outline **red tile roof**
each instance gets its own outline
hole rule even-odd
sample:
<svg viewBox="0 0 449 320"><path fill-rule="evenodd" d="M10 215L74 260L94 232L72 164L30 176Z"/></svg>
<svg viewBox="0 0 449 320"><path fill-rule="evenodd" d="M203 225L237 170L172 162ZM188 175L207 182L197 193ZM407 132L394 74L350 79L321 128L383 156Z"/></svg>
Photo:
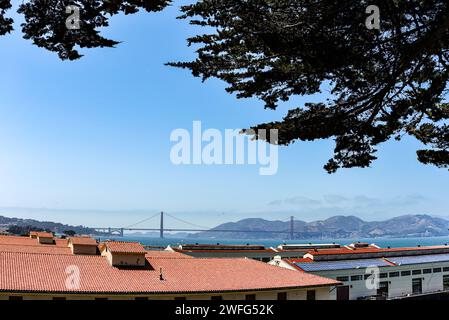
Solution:
<svg viewBox="0 0 449 320"><path fill-rule="evenodd" d="M48 232L38 232L36 233L37 237L48 238L53 238L53 234Z"/></svg>
<svg viewBox="0 0 449 320"><path fill-rule="evenodd" d="M233 250L240 251L244 251L248 250L253 251L263 251L267 249L262 245L234 245L212 244L183 244L178 247L178 249L183 250L194 251L201 250L199 251L207 250L220 251L224 250L229 251Z"/></svg>
<svg viewBox="0 0 449 320"><path fill-rule="evenodd" d="M38 244L38 240L34 239L27 237L14 236L6 235L0 235L0 244L8 244L27 245L34 245Z"/></svg>
<svg viewBox="0 0 449 320"><path fill-rule="evenodd" d="M139 243L135 242L129 242L111 241L107 241L100 244L100 250L104 249L102 248L106 246L108 250L113 253L134 254L143 254L147 253L143 246Z"/></svg>
<svg viewBox="0 0 449 320"><path fill-rule="evenodd" d="M314 263L314 260L313 260L309 258L284 258L282 260L295 269L302 272L305 272L301 267L296 264L297 263Z"/></svg>
<svg viewBox="0 0 449 320"><path fill-rule="evenodd" d="M65 254L72 255L70 248L66 247L62 247L47 245L41 245L37 244L33 245L27 245L7 244L0 244L0 252L17 252L34 253L57 254Z"/></svg>
<svg viewBox="0 0 449 320"><path fill-rule="evenodd" d="M37 239L33 239L29 237L13 236L9 235L5 236L0 235L0 244L9 244L20 245L24 246L29 245L35 246L36 245L42 246L63 247L67 247L67 240L65 239L54 239L55 243L51 245L49 244L40 244L38 240Z"/></svg>
<svg viewBox="0 0 449 320"><path fill-rule="evenodd" d="M242 250L236 249L216 249L218 250L212 249L196 249L192 250L188 249L172 248L174 251L179 252L194 252L221 253L234 253L232 252L241 253L263 253L261 252L268 253L272 253L276 252L273 248L259 249L240 249Z"/></svg>
<svg viewBox="0 0 449 320"><path fill-rule="evenodd" d="M323 255L332 255L355 254L373 253L382 252L392 252L415 251L423 251L439 249L445 249L449 250L449 246L427 246L425 247L411 247L389 248L377 248L373 247L367 248L361 248L351 249L345 248L325 250L309 251L309 254L318 256Z"/></svg>
<svg viewBox="0 0 449 320"><path fill-rule="evenodd" d="M146 252L146 257L151 259L152 258L176 258L193 259L193 257L182 253L178 252L163 250L150 250Z"/></svg>
<svg viewBox="0 0 449 320"><path fill-rule="evenodd" d="M287 262L287 260L293 262L299 262L303 263L314 262L312 259L308 258L296 258L298 259L293 258L291 259L285 259Z"/></svg>
<svg viewBox="0 0 449 320"><path fill-rule="evenodd" d="M94 239L90 237L72 237L67 240L69 241L73 244L78 245L82 245L97 246L97 241Z"/></svg>
<svg viewBox="0 0 449 320"><path fill-rule="evenodd" d="M229 259L225 258L209 259L197 259L147 258L149 268L142 270L127 270L111 267L105 257L97 256L57 255L22 253L0 252L0 291L15 292L55 292L102 293L182 293L221 292L286 289L339 285L337 281L310 274L298 272L270 265L250 259ZM79 271L79 288L68 288L65 283L70 275L77 267ZM159 279L161 268L164 280Z"/></svg>
<svg viewBox="0 0 449 320"><path fill-rule="evenodd" d="M53 241L55 241L55 245L61 247L67 247L68 243L68 240L66 239L59 239L57 238Z"/></svg>

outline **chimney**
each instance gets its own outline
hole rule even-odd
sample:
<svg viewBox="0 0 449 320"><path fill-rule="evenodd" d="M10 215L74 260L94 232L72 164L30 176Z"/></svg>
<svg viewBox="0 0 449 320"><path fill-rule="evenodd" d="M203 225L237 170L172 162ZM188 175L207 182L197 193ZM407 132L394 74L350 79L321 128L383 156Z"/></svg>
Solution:
<svg viewBox="0 0 449 320"><path fill-rule="evenodd" d="M268 264L276 266L280 266L280 265L282 261L282 257L279 255L275 255L268 263Z"/></svg>

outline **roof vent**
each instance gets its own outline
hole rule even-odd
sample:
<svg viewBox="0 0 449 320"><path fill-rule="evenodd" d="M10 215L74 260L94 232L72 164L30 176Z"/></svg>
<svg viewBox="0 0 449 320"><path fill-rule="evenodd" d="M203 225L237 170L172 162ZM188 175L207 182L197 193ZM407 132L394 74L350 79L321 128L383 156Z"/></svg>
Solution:
<svg viewBox="0 0 449 320"><path fill-rule="evenodd" d="M358 241L358 242L350 244L349 246L355 248L364 248L369 247L369 244L365 242L362 242Z"/></svg>
<svg viewBox="0 0 449 320"><path fill-rule="evenodd" d="M161 281L165 280L163 276L162 268L160 268L160 273L159 277Z"/></svg>

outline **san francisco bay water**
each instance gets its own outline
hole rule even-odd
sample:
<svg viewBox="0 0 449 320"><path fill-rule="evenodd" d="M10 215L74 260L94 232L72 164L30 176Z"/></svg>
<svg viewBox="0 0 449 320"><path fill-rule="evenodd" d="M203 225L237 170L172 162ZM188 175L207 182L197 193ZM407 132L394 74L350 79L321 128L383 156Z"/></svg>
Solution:
<svg viewBox="0 0 449 320"><path fill-rule="evenodd" d="M296 240L256 240L252 239L248 240L237 239L239 240L219 239L196 239L187 237L185 238L166 238L162 239L158 238L134 235L126 235L123 237L112 237L108 238L121 241L136 241L141 243L144 245L165 247L169 245L174 246L181 244L190 244L194 243L207 244L242 244L263 245L267 247L275 247L283 243L299 243L303 244L312 243L330 243L334 242L343 245L353 243L358 241L363 242L374 243L381 247L408 247L420 245L422 246L437 245L441 245L449 243L449 237L431 237L409 238L379 238L339 239L318 239Z"/></svg>

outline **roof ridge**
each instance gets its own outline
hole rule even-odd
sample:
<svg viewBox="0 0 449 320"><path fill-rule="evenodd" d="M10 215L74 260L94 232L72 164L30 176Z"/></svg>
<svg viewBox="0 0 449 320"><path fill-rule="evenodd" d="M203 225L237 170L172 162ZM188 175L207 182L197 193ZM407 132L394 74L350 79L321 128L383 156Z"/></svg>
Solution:
<svg viewBox="0 0 449 320"><path fill-rule="evenodd" d="M0 251L0 254L11 254L30 255L36 255L43 256L41 255L50 256L63 256L82 257L103 257L100 255L79 255L71 253L61 253L55 254L57 253L39 252L34 252L14 251Z"/></svg>
<svg viewBox="0 0 449 320"><path fill-rule="evenodd" d="M112 242L119 243L133 243L142 245L142 243L137 241L122 241L110 240L101 241L104 243Z"/></svg>

